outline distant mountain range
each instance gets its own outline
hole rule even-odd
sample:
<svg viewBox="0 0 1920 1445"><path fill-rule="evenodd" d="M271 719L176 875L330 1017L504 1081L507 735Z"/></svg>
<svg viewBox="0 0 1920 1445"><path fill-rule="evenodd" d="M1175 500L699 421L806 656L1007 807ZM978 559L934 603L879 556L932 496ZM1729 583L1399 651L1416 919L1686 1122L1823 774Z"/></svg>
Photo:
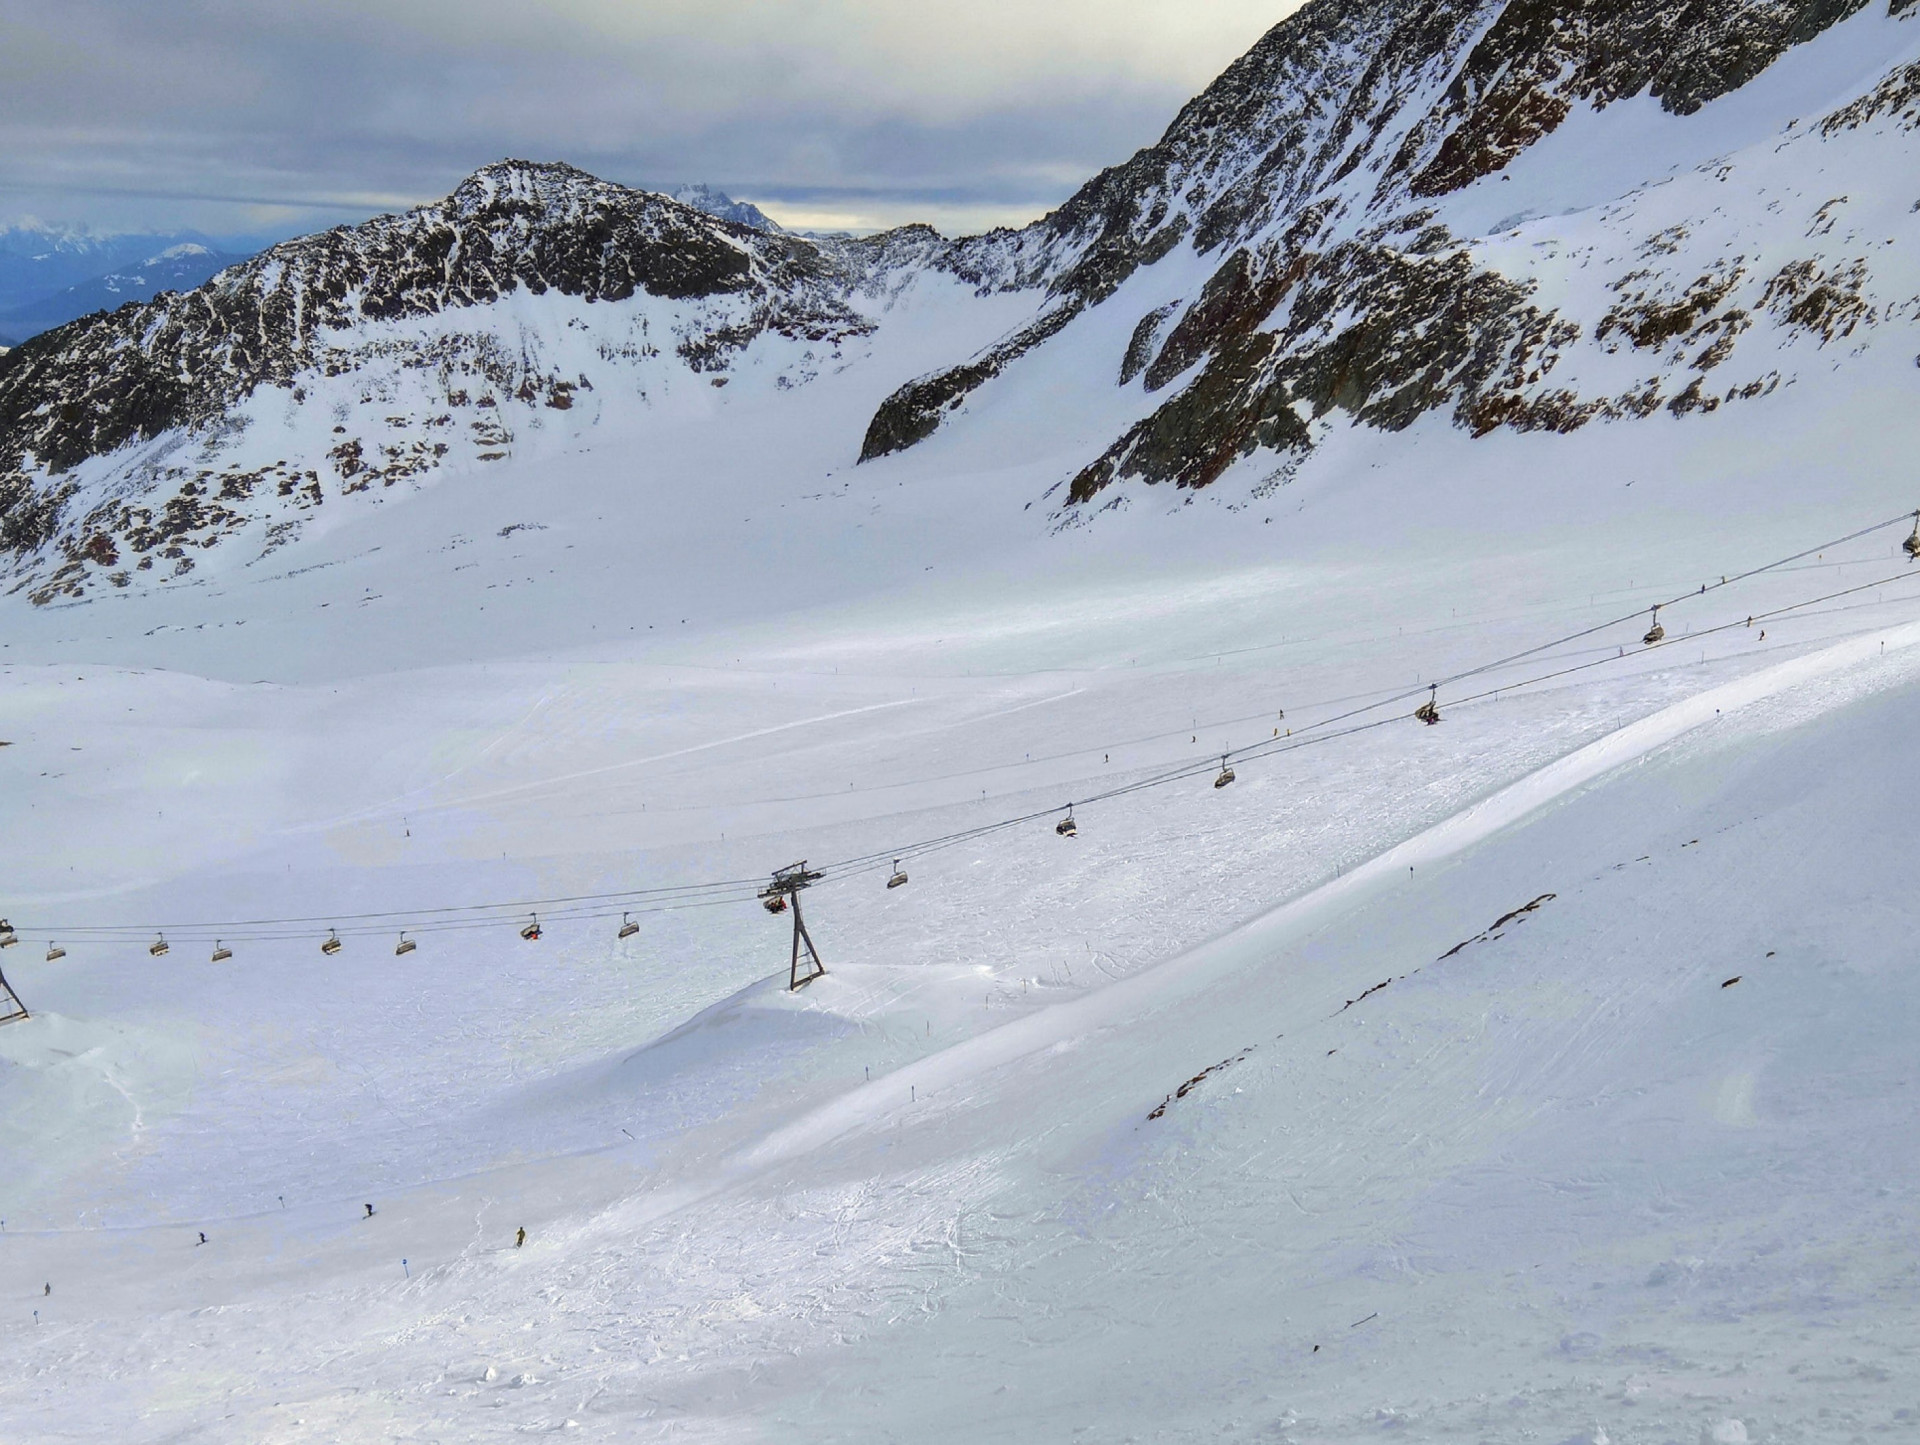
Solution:
<svg viewBox="0 0 1920 1445"><path fill-rule="evenodd" d="M703 184L681 186L665 192L673 199L717 218L764 232L777 233L784 229L751 203L736 201L723 192Z"/></svg>
<svg viewBox="0 0 1920 1445"><path fill-rule="evenodd" d="M1920 206L1892 183L1920 162L1920 0L1310 0L1183 108L1159 142L1090 180L1057 210L1022 229L951 241L920 225L860 239L793 235L706 187L671 196L613 185L566 165L505 161L476 172L440 203L278 245L198 287L40 334L0 359L0 558L15 590L43 603L187 575L229 537L259 556L296 538L315 511L539 448L575 446L601 418L643 417L665 397L791 390L863 366L877 404L846 452L871 465L966 426L1048 363L1109 379L1111 405L1058 420L1075 460L1044 489L1058 523L1083 519L1148 487L1207 488L1244 462L1256 488L1281 486L1338 424L1397 431L1424 420L1470 433L1551 433L1752 406L1801 379L1848 367L1909 395L1920 322ZM942 349L990 324L998 340ZM948 363L902 376L902 355Z"/></svg>
<svg viewBox="0 0 1920 1445"><path fill-rule="evenodd" d="M147 301L164 291L191 291L226 267L247 257L196 241L176 241L136 261L0 312L0 336L20 340L98 311L109 310L128 302Z"/></svg>
<svg viewBox="0 0 1920 1445"><path fill-rule="evenodd" d="M246 258L268 243L266 238L246 236L215 238L197 232L107 233L31 224L0 228L0 345L15 345L37 334L100 310L110 310L129 301L147 301L162 292L192 290L232 263Z"/></svg>

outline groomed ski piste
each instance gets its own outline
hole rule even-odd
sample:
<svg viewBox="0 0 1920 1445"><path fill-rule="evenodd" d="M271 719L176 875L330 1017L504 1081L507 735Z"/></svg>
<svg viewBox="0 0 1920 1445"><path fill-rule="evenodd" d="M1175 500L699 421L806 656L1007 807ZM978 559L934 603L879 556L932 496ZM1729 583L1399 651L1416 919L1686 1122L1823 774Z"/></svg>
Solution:
<svg viewBox="0 0 1920 1445"><path fill-rule="evenodd" d="M1915 1083L1920 570L1901 549L1920 491L1910 311L1850 350L1767 334L1792 382L1717 412L1473 439L1435 413L1394 434L1325 421L1296 470L1257 453L1200 493L1116 481L1124 506L1063 515L1056 489L1143 404L1111 382L1127 334L1096 313L968 399L966 421L878 463L851 464L864 424L900 380L983 343L1000 324L934 288L896 299L917 318L797 391L743 374L362 507L332 506L282 549L219 548L190 578L58 606L0 597L0 906L18 934L0 966L32 1017L0 1026L0 1441L486 1441L554 1431L610 1440L1827 1442L1920 1435ZM804 904L828 973L790 993L788 924L754 899L776 867L830 865ZM1524 159L1511 201L1577 241L1598 200L1547 193L1580 155ZM1901 226L1911 201L1858 174L1855 200ZM1867 20L1811 59L1861 61ZM1620 133L1596 124L1565 135L1599 156ZM1892 240L1876 274L1914 275ZM1411 717L1437 681L1438 726Z"/></svg>
<svg viewBox="0 0 1920 1445"><path fill-rule="evenodd" d="M1736 1422L1756 1441L1900 1430L1912 1416L1912 730L1920 700L1920 584L1896 524L1722 589L1728 577L1909 509L1910 419L1870 397L1801 393L1757 416L1474 442L1447 428L1337 436L1289 487L1183 497L1059 535L1005 525L1028 478L944 459L835 471L784 509L766 455L656 438L655 466L695 479L608 526L633 461L598 452L437 490L286 571L138 602L9 615L1 714L8 908L22 939L0 962L35 1016L0 1030L5 1069L0 1420L9 1439L484 1439L564 1427L611 1438L1036 1439L1684 1439ZM211 964L201 922L427 909L739 879L1058 807L1183 763L1195 777L1080 808L1070 840L1043 819L911 859L904 889L864 871L806 895L828 975L789 994L786 923L744 900L616 918L420 933L414 954L362 933L329 958L310 924ZM1212 759L1698 588L1646 648L1641 617L1481 679L1513 688L1421 727L1397 701L1389 725L1239 764L1232 787L1210 787ZM50 927L176 927L172 951L68 937ZM456 594L467 558L497 586Z"/></svg>

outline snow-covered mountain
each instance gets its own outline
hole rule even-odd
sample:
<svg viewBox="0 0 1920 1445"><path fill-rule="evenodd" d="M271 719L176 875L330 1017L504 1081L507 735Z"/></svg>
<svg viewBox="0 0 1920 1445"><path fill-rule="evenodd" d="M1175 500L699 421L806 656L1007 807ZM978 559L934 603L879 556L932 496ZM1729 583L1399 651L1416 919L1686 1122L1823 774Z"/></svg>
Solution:
<svg viewBox="0 0 1920 1445"><path fill-rule="evenodd" d="M1084 418L1078 453L1045 490L1055 522L1128 497L1124 483L1204 488L1242 462L1279 485L1337 421L1393 430L1437 412L1469 432L1553 431L1750 405L1817 369L1905 367L1915 328L1920 216L1872 182L1914 168L1917 22L1911 0L1742 0L1613 6L1486 0L1318 0L1284 21L1179 114L1163 138L1023 230L949 242L920 227L862 240L813 240L741 223L704 187L679 200L611 185L564 166L504 162L475 174L441 204L280 245L197 289L39 336L0 364L0 538L16 590L42 602L186 576L224 539L255 557L296 537L314 508L504 459L517 447L565 451L611 420L643 420L688 386L806 386L826 370L867 367L883 394L846 452L872 463L969 427L971 413L1039 354L1071 350L1110 375L1114 404ZM999 334L920 374L882 375L874 337L927 324L925 309L901 302L934 289L970 291Z"/></svg>
<svg viewBox="0 0 1920 1445"><path fill-rule="evenodd" d="M737 201L725 193L705 184L691 184L676 187L666 193L673 199L722 220L768 232L781 232L782 228L752 203Z"/></svg>

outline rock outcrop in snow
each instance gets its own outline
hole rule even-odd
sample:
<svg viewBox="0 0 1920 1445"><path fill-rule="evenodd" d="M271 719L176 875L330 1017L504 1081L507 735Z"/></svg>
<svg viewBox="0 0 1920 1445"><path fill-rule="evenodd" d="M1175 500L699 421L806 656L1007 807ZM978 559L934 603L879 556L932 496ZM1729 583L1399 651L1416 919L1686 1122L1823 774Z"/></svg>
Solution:
<svg viewBox="0 0 1920 1445"><path fill-rule="evenodd" d="M1608 295L1596 306L1531 256L1449 213L1447 199L1500 172L1571 119L1640 97L1681 118L1755 79L1788 51L1865 8L1865 0L1727 0L1689 5L1542 3L1368 4L1323 0L1285 21L1182 112L1160 143L1098 178L1045 222L1076 260L1050 284L1056 301L1040 321L981 356L899 388L872 422L862 455L874 459L924 440L963 397L1183 242L1215 267L1191 295L1148 308L1137 322L1117 379L1150 397L1183 382L1073 479L1070 500L1083 503L1123 477L1204 487L1254 449L1305 449L1311 421L1338 410L1363 423L1395 429L1437 409L1478 434L1500 426L1567 431L1599 418L1645 417L1664 405L1676 414L1766 394L1783 381L1771 358L1730 382L1719 369L1757 321L1830 343L1891 314L1873 298L1869 263L1816 245L1761 260L1709 244L1730 212L1778 210L1718 158L1712 199L1667 226L1634 234L1635 206L1620 204L1611 216ZM1823 167L1820 144L1906 104L1898 75L1807 134L1787 135L1807 172ZM1614 357L1626 344L1645 365L1621 384L1569 386L1563 378L1621 369L1567 363L1581 348ZM1594 199L1619 202L1667 168L1652 149L1632 186ZM1519 210L1494 225L1516 239L1531 216ZM1550 248L1559 229L1546 224L1526 240ZM1902 17L1912 0L1892 0L1887 17Z"/></svg>

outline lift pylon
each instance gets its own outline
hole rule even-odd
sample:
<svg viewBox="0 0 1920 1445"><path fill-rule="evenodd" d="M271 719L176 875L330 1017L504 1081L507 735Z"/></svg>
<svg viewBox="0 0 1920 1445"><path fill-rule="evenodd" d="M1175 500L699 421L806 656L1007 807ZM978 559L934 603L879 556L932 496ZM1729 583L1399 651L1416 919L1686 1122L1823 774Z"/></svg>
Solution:
<svg viewBox="0 0 1920 1445"><path fill-rule="evenodd" d="M793 919L793 934L789 989L794 991L827 972L803 920L799 894L823 876L820 872L809 870L803 860L775 872L769 885L758 896L770 905L776 898L789 904ZM803 948L809 968L803 974L801 966Z"/></svg>
<svg viewBox="0 0 1920 1445"><path fill-rule="evenodd" d="M24 1021L31 1017L23 1002L13 990L5 978L4 973L0 973L0 1026L15 1021Z"/></svg>

